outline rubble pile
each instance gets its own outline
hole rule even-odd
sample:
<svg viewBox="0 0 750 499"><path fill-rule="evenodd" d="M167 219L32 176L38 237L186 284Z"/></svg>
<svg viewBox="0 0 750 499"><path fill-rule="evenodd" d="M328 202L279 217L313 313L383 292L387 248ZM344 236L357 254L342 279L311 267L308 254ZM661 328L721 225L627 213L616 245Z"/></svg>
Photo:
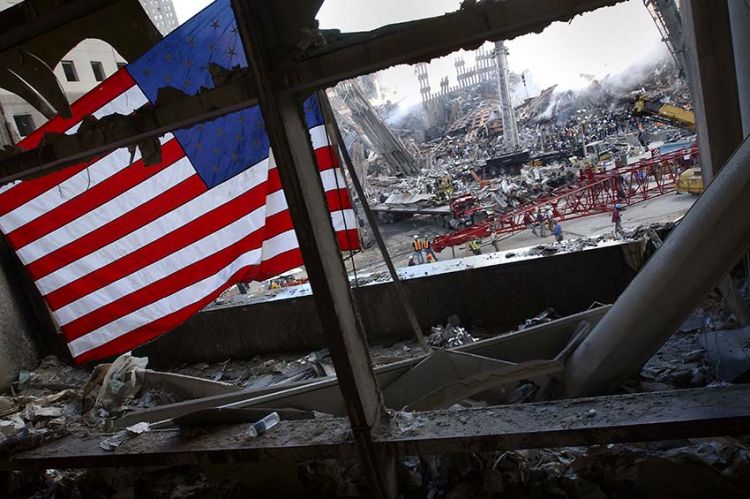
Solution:
<svg viewBox="0 0 750 499"><path fill-rule="evenodd" d="M499 214L540 198L555 189L575 182L578 177L578 169L567 162L558 162L552 165L536 167L523 166L518 175L507 175L477 183L469 172L473 170L474 161L464 161L462 167L455 168L449 175L449 168L431 170L420 176L400 178L389 176L371 177L368 181L369 202L373 205L408 206L419 208L444 205L448 203L450 195L441 190L440 183L445 176L451 177L451 192L475 196L479 204L487 210Z"/></svg>
<svg viewBox="0 0 750 499"><path fill-rule="evenodd" d="M699 489L730 498L750 486L750 450L745 439L717 438L655 443L511 451L401 459L397 467L402 497L519 497L603 498L608 497L684 497ZM198 380L222 389L255 388L334 375L329 353L325 349L302 356L270 356L211 364L186 365L169 374L147 369L147 360L125 355L92 371L63 365L53 357L47 357L36 371L21 373L13 396L0 398L0 450L16 452L71 433L79 436L102 434L101 449L113 453L121 443L150 431L149 423L139 423L113 434L104 433L106 419L131 411L184 400L186 396L166 383L170 376L182 376L192 383ZM134 471L115 475L107 471L49 471L42 473L14 472L3 475L7 497L28 497L46 490L46 497L86 497L90 490L105 490L122 497L200 497L246 493L260 485L242 473L213 473L194 467L177 467L139 472ZM718 294L713 292L644 366L639 375L623 384L621 392L658 391L705 386L719 382L717 360L711 358L703 340L714 330L737 327L737 320ZM297 496L351 497L357 495L364 483L357 462L321 461L302 464L295 469L300 483L288 484ZM437 351L474 342L475 338L503 334L468 328L457 316L449 316L444 323L434 326L427 342ZM424 355L416 341L403 341L388 347L370 347L375 366ZM531 402L543 391L526 379L505 395L506 403ZM394 412L395 422L405 432L416 431L421 423L417 413ZM547 309L519 324L517 331L545 324L559 316L553 309ZM486 406L481 397L464 399L456 408ZM586 412L582 417L600 417ZM272 471L263 469L263 477Z"/></svg>
<svg viewBox="0 0 750 499"><path fill-rule="evenodd" d="M96 394L86 388L90 374L84 370L64 365L53 355L42 360L39 367L34 372L22 371L13 386L13 393L9 396L0 396L0 453L6 454L40 445L44 442L70 434L85 434L92 423L83 416L87 408L93 407Z"/></svg>
<svg viewBox="0 0 750 499"><path fill-rule="evenodd" d="M583 448L542 449L522 451L507 451L483 454L453 455L405 459L399 465L409 489L404 491L404 497L501 497L525 499L539 497L593 499L619 497L659 498L670 497L740 497L750 484L750 450L746 441L733 438L721 438L704 441L699 439L651 444L616 444Z"/></svg>
<svg viewBox="0 0 750 499"><path fill-rule="evenodd" d="M544 158L541 166L525 167L520 174L492 169L492 175L484 174L480 183L477 174L492 159L505 154L495 92L490 82L458 90L439 102L446 106L447 124L437 133L425 133L421 106L405 110L389 102L378 109L402 140L418 148L425 165L420 174L412 177L388 176L393 173L382 166L377 154L371 149L365 151L368 175L366 193L371 204L384 204L390 195L402 193L435 195L425 206L435 206L447 203L452 196L478 193L482 205L495 212L501 212L559 186L571 184L577 179L579 162L575 157L584 158L583 145L598 143L615 158L637 158L645 154L649 145L684 138L692 133L639 116L630 113L636 95L690 108L689 92L684 81L679 75L672 59L655 62L652 66L632 69L622 74L608 76L579 91L560 91L554 86L544 90L537 96L525 100L517 109L521 142L532 158ZM344 123L347 144L359 141L354 123ZM442 192L438 180L448 176L452 187L451 193Z"/></svg>
<svg viewBox="0 0 750 499"><path fill-rule="evenodd" d="M427 338L427 342L430 347L434 349L443 348L454 348L466 344L476 342L475 338L462 326L459 318L456 315L449 317L445 326L438 325L431 328L432 333Z"/></svg>
<svg viewBox="0 0 750 499"><path fill-rule="evenodd" d="M659 140L672 140L688 134L688 132L661 124L644 117L635 117L629 112L636 95L642 95L649 99L655 99L685 107L690 107L689 90L685 81L680 77L672 58L659 61L649 67L631 69L626 75L610 75L600 81L595 81L580 91L557 91L556 86L545 89L538 96L526 100L518 109L518 116L521 123L519 130L526 147L535 152L541 152L576 149L587 143L606 140L616 143L628 136L638 136L642 144Z"/></svg>
<svg viewBox="0 0 750 499"><path fill-rule="evenodd" d="M518 329L519 331L527 328L550 322L552 320L560 317L558 313L552 308L547 308L536 316L526 320L524 323L518 325Z"/></svg>

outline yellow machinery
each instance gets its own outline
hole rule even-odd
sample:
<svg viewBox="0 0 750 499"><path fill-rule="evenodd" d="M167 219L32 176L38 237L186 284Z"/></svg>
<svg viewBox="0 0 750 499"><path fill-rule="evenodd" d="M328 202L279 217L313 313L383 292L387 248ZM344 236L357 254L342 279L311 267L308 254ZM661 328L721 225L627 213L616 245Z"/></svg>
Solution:
<svg viewBox="0 0 750 499"><path fill-rule="evenodd" d="M704 191L704 186L701 171L699 167L694 167L687 170L679 176L677 183L677 193L683 193L700 194Z"/></svg>
<svg viewBox="0 0 750 499"><path fill-rule="evenodd" d="M651 101L642 96L638 96L633 106L632 113L636 115L649 115L673 125L693 131L697 130L696 129L694 112L675 105L660 103L662 102Z"/></svg>
<svg viewBox="0 0 750 499"><path fill-rule="evenodd" d="M448 199L452 198L453 192L453 186L451 177L448 175L438 178L437 183L438 192L437 193L441 198Z"/></svg>

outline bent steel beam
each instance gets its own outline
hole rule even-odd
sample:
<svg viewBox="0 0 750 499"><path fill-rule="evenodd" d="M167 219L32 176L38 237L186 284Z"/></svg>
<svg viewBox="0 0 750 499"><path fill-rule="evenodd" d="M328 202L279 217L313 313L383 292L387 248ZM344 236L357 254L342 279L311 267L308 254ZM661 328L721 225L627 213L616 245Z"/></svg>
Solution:
<svg viewBox="0 0 750 499"><path fill-rule="evenodd" d="M645 266L617 300L610 311L572 355L566 377L567 392L572 396L595 393L610 389L640 367L676 329L704 295L711 290L747 250L750 244L750 140L746 139L658 251Z"/></svg>

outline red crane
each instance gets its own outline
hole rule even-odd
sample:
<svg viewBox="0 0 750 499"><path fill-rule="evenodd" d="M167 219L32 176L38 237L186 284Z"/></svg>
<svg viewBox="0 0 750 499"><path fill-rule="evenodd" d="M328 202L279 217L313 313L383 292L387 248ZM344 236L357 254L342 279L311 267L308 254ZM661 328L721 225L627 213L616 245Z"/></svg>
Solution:
<svg viewBox="0 0 750 499"><path fill-rule="evenodd" d="M555 190L548 196L520 206L514 210L485 220L473 226L447 234L437 236L431 244L438 253L447 247L463 244L477 237L481 238L489 236L494 228L497 234L509 235L524 230L524 215L529 212L533 219L540 208L545 213L550 210L554 219L560 221L570 220L611 211L615 204L629 206L673 191L678 177L687 167L686 161L693 162L698 153L698 148L694 145L688 148L679 150L630 165L594 175L593 179L572 188L566 187Z"/></svg>

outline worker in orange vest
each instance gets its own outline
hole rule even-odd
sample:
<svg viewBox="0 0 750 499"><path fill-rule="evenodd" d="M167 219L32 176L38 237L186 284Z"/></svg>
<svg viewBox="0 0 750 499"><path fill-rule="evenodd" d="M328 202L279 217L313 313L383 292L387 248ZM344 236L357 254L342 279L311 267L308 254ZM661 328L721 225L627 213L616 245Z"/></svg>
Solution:
<svg viewBox="0 0 750 499"><path fill-rule="evenodd" d="M430 241L426 236L422 242L422 249L426 252L426 256L431 257L432 257L433 261L437 261L438 260L435 252L431 245Z"/></svg>
<svg viewBox="0 0 750 499"><path fill-rule="evenodd" d="M424 256L422 249L422 242L418 235L414 235L412 245L414 253L414 259L417 264L421 264L425 263Z"/></svg>

